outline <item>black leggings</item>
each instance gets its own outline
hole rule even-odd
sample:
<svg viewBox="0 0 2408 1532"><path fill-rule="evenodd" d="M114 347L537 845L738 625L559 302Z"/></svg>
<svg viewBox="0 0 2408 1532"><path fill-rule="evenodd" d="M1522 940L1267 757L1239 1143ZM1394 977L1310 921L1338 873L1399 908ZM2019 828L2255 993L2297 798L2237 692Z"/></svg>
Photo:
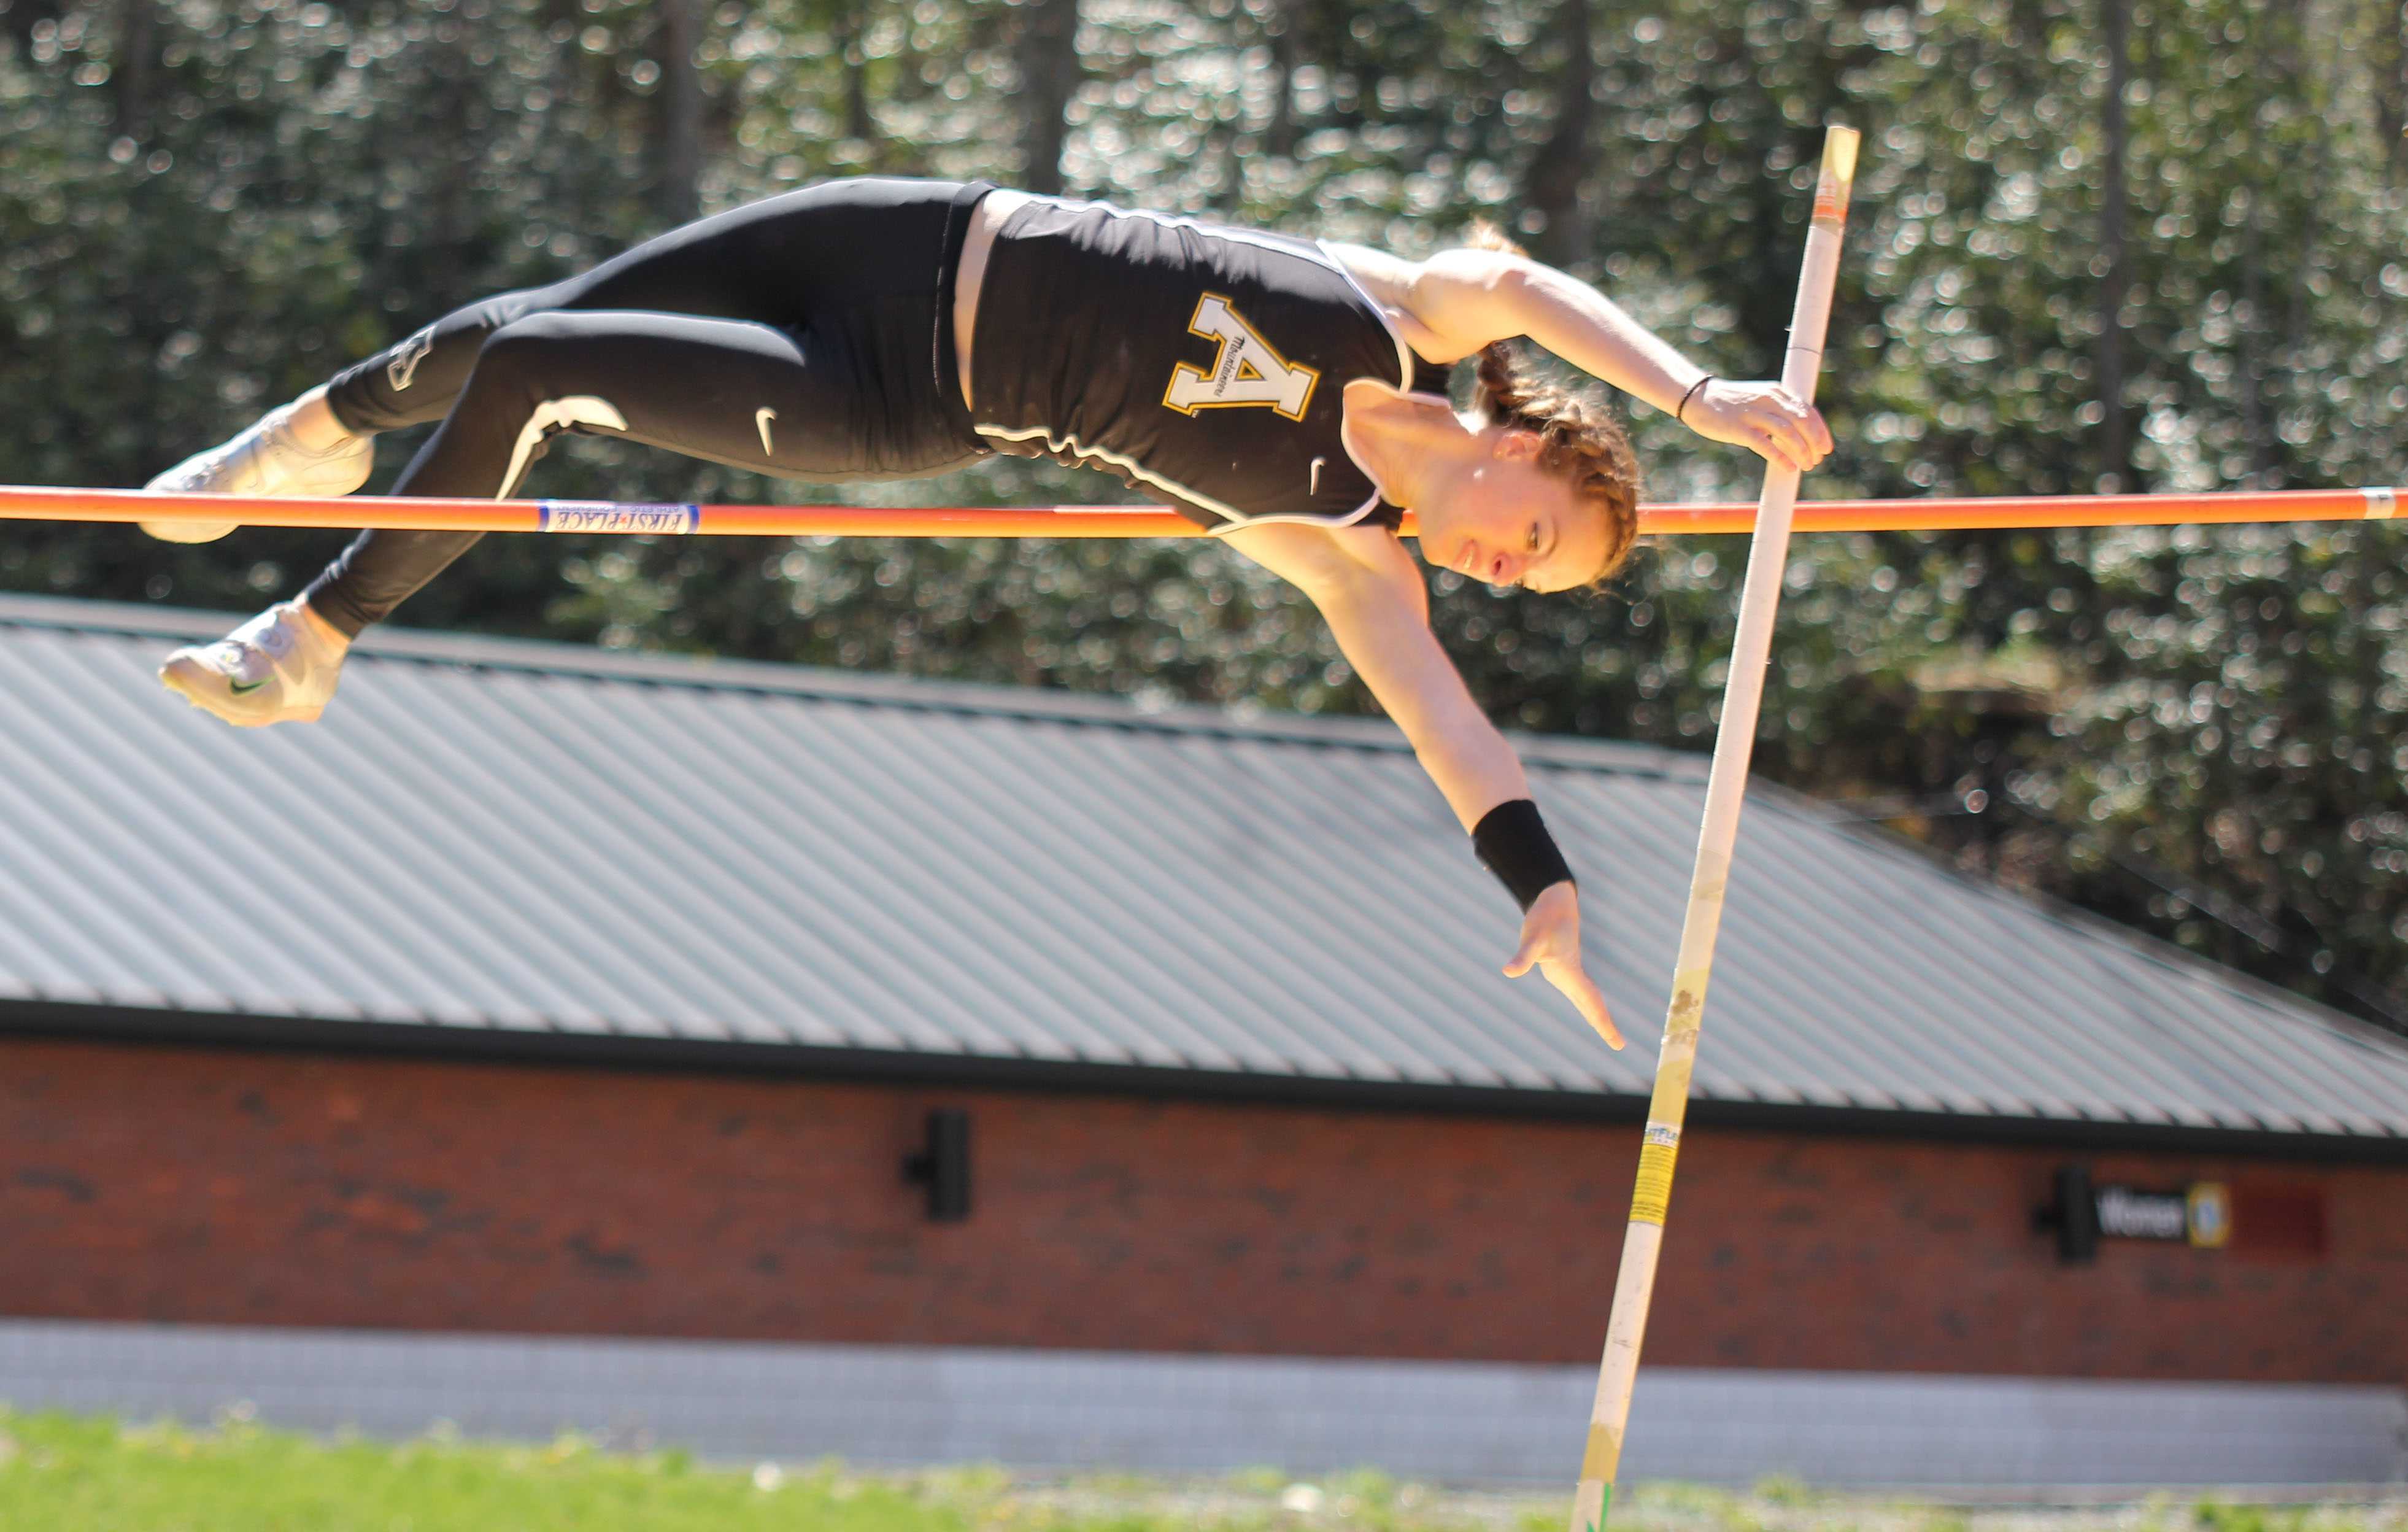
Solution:
<svg viewBox="0 0 2408 1532"><path fill-rule="evenodd" d="M782 477L838 480L907 478L951 470L983 456L958 385L951 316L953 273L981 184L863 178L814 186L710 218L652 239L576 278L470 304L338 375L328 384L328 404L347 429L370 433L442 421L389 493L469 498L510 496L549 437L564 430L607 435ZM478 533L370 530L360 535L307 591L314 609L350 636L381 619L478 540Z"/></svg>

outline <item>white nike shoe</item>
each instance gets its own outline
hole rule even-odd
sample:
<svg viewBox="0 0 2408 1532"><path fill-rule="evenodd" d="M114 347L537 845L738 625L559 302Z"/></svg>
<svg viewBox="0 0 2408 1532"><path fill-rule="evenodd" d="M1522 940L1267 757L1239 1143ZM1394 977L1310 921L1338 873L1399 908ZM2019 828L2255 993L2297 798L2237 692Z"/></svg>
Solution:
<svg viewBox="0 0 2408 1532"><path fill-rule="evenodd" d="M214 643L178 649L167 657L159 673L163 683L196 706L235 725L260 726L285 722L315 722L333 694L350 641L296 599L274 605Z"/></svg>
<svg viewBox="0 0 2408 1532"><path fill-rule="evenodd" d="M193 456L150 480L145 489L187 494L211 493L265 496L341 495L352 493L366 483L373 467L373 438L356 436L324 451L311 451L291 436L289 405L272 411L227 442ZM236 528L237 523L144 522L137 523L152 537L172 542L197 543L217 540Z"/></svg>

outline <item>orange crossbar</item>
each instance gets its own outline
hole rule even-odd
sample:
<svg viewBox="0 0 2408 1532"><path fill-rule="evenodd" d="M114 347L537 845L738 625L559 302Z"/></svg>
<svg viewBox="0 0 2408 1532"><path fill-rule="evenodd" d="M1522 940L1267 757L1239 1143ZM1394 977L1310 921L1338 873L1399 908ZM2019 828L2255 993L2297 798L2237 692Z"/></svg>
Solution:
<svg viewBox="0 0 2408 1532"><path fill-rule="evenodd" d="M1194 523L1154 507L936 508L787 507L382 497L280 498L0 486L0 519L121 523L139 521L239 522L245 525L470 531L872 537L1186 537L1203 535ZM1798 507L1798 532L1958 530L2389 520L2397 509L2398 491L2373 488L2190 494L1899 499L1813 502ZM1644 505L1640 515L1644 535L1743 534L1751 530L1756 508L1751 503ZM1409 512L1403 533L1416 532Z"/></svg>

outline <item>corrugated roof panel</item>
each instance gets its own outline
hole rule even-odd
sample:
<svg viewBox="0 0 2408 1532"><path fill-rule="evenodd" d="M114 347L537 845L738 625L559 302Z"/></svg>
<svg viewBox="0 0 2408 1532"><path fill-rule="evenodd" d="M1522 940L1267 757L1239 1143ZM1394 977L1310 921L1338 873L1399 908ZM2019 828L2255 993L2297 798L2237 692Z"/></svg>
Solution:
<svg viewBox="0 0 2408 1532"><path fill-rule="evenodd" d="M1539 978L1500 980L1516 924L1439 796L1391 730L1361 721L1144 713L1104 700L734 665L695 665L427 635L375 635L351 659L342 698L319 726L236 732L173 704L150 677L167 637L213 634L215 618L0 598L0 759L21 808L0 830L0 992L31 1001L1062 1061L1326 1079L1643 1095L1649 1083L1704 795L1702 757L1566 741L1526 742L1536 791L1583 873L1590 965L1633 1046L1612 1054ZM1696 1082L1708 1099L2408 1138L2408 1045L2100 923L1966 881L1778 791L1757 791L1742 829Z"/></svg>
<svg viewBox="0 0 2408 1532"><path fill-rule="evenodd" d="M1803 815L1761 825L1767 839L1778 843L1777 868L1745 865L1734 869L1733 907L1770 896L1845 912L1838 943L1810 952L1784 922L1773 922L1743 938L1751 951L1763 951L1783 968L1824 987L1823 1004L1857 1006L1856 1027L1866 1046L1880 1048L1899 1081L1918 1080L1934 1092L1971 1082L1973 1097L1990 1110L2063 1117L2132 1118L2129 1103L2109 1100L2053 1062L2069 1044L2064 991L2043 992L2002 970L1996 932L1954 896L1972 891L1945 878L1926 888L1885 871L1873 849L1850 840L1835 845L1817 844L1826 835ZM1907 1005L1865 1005L1856 983L1832 993L1832 980L1868 973L1883 975L1911 1000ZM1960 1022L1975 1016L1987 1024L1970 1027Z"/></svg>
<svg viewBox="0 0 2408 1532"><path fill-rule="evenodd" d="M937 715L879 713L844 706L790 710L781 716L788 737L811 739L831 782L850 788L850 811L887 827L901 810L915 822L908 838L888 828L890 867L898 880L922 876L920 859L934 847L945 877L987 909L1001 926L1001 944L1046 952L1067 982L1103 989L1102 1005L1067 1003L1049 1013L1049 1025L1072 1042L1070 1055L1082 1060L1181 1066L1191 1063L1200 1017L1234 1018L1243 1026L1254 1003L1222 973L1176 944L1156 947L1142 914L1151 891L1126 861L1096 861L1082 837L1054 834L1048 819L1006 791L997 737L977 728L931 728ZM942 926L924 935L942 938Z"/></svg>
<svg viewBox="0 0 2408 1532"><path fill-rule="evenodd" d="M1810 975L1828 989L1837 978L1846 985L1825 1001L1858 1007L1857 1024L1869 1046L1879 1046L1903 1076L1919 1080L1936 1095L1956 1089L1990 1110L2071 1117L2079 1110L2063 1096L2066 1076L2046 1062L2052 1014L2021 986L2001 982L1977 944L1983 934L1977 924L1970 932L1941 905L1942 895L1879 876L1855 843L1826 847L1809 821L1782 819L1765 829L1783 844L1780 871L1734 885L1734 895L1762 902L1769 887L1782 899L1843 911L1842 951L1816 953L1787 933L1792 947L1780 957L1786 969ZM1906 1006L1868 1004L1855 975L1886 974L1911 1000ZM1990 1024L1971 1029L1946 1024L1942 1018L1978 1016Z"/></svg>
<svg viewBox="0 0 2408 1532"><path fill-rule="evenodd" d="M353 842L377 842L404 866L437 905L457 907L506 938L509 955L549 981L538 1002L550 1022L570 1030L683 1031L724 1037L725 998L692 954L681 923L645 884L608 866L589 844L590 817L572 793L528 802L515 775L502 770L495 727L514 729L499 705L526 680L513 677L428 711L459 680L411 668L387 677L380 694L335 734L353 748L341 767L361 788L340 837L322 854L338 857ZM679 857L642 870L673 878L686 875ZM496 964L484 980L507 986L517 976ZM641 943L606 939L609 934L642 932ZM540 847L528 845L527 831L542 828ZM877 1029L877 1020L864 1013L854 1024Z"/></svg>
<svg viewBox="0 0 2408 1532"><path fill-rule="evenodd" d="M2221 1067L2227 1093L2303 1119L2355 1111L2361 1123L2396 1116L2395 1045L2362 1029L2335 1024L2326 1012L2308 1011L2296 1031L2277 1022L2290 1010L2282 996L2214 983L2213 972L2170 962L2158 964L2168 989L2193 1024L2183 1029L2183 1039Z"/></svg>
<svg viewBox="0 0 2408 1532"><path fill-rule="evenodd" d="M687 768L661 740L664 723L679 730L717 770L693 773L667 826L714 852L718 875L739 882L748 895L748 940L761 962L781 962L791 945L781 931L790 920L836 936L873 966L885 966L924 930L949 927L964 934L963 945L930 950L923 969L926 981L953 996L985 987L992 1002L966 1010L952 1006L953 1034L967 1051L1028 1057L1070 1058L1075 1050L1061 1027L1032 1024L1025 1017L1060 1010L1057 988L1074 976L1057 972L1031 980L1017 944L996 944L954 880L897 880L891 852L861 842L861 815L830 805L819 773L777 759L778 741L763 709L743 713L698 706L690 694L663 690L640 700L649 720L638 769L673 779Z"/></svg>
<svg viewBox="0 0 2408 1532"><path fill-rule="evenodd" d="M1005 1056L1074 1058L1099 1046L1102 1035L1079 1020L1129 1003L1121 973L1093 965L1062 965L1052 951L1031 948L992 912L1000 902L949 838L931 838L915 854L884 828L881 791L893 788L883 774L862 775L830 755L811 731L791 732L792 704L766 705L751 717L710 705L707 695L664 694L680 723L739 753L740 774L761 798L750 825L809 898L795 916L824 929L842 934L847 921L868 925L855 939L888 962L932 962L954 983L970 972L991 978L984 1019L1004 1037ZM949 936L943 942L924 940L933 932ZM782 762L784 780L772 789Z"/></svg>
<svg viewBox="0 0 2408 1532"><path fill-rule="evenodd" d="M980 721L970 731L982 747L978 780L956 783L963 805L974 813L1019 821L1008 857L1033 872L1055 899L1079 904L1095 895L1099 938L1158 971L1167 993L1194 995L1197 1013L1245 1030L1254 1054L1285 1033L1357 1078L1396 1079L1404 1069L1397 1051L1365 1041L1379 1026L1361 996L1331 982L1326 967L1299 966L1289 948L1254 949L1233 931L1228 906L1250 902L1260 890L1236 888L1209 854L1173 853L1161 838L1166 815L1140 771L1117 794L1081 791L1081 747L1111 745L1109 732ZM938 750L948 729L922 723L920 743Z"/></svg>
<svg viewBox="0 0 2408 1532"><path fill-rule="evenodd" d="M1189 737L1172 747L1181 772L1177 796L1165 804L1131 795L1097 828L1141 851L1154 847L1173 883L1182 882L1193 923L1230 966L1257 971L1268 1002L1285 1004L1331 1043L1373 1058L1404 1062L1411 1079L1543 1086L1551 1076L1532 1061L1499 1049L1478 1027L1460 1024L1488 1009L1459 972L1415 974L1437 983L1400 982L1394 961L1397 882L1380 875L1381 865L1396 856L1399 823L1372 792L1397 763L1360 752L1331 774L1336 790L1326 801L1303 801L1289 788L1257 780L1259 763L1226 740ZM1082 760L1088 749L1141 782L1154 752L1138 737L1108 737L1091 730L1074 745ZM1266 967L1251 931L1267 923L1296 934ZM1405 832L1426 840L1435 828L1426 812ZM1334 853L1341 847L1364 847L1362 859Z"/></svg>
<svg viewBox="0 0 2408 1532"><path fill-rule="evenodd" d="M206 907L176 906L153 909L150 923L233 923L273 927L281 912L299 907L311 912L306 929L274 929L273 940L308 947L327 974L350 976L340 988L368 1017L420 1021L446 1008L466 1014L475 1006L453 981L497 938L485 923L454 920L449 901L430 903L413 869L394 861L378 840L353 840L343 856L329 856L324 848L346 843L348 823L363 810L351 772L339 768L344 752L298 752L280 742L244 743L245 736L179 730L139 755L146 772L129 791L174 809L172 825L160 838L179 840L217 866L215 898ZM108 689L108 722L124 738L142 738L155 724L141 691L150 680L136 670ZM416 923L440 928L452 960L430 966L424 941L394 937ZM248 877L228 877L220 838L248 851ZM194 804L207 803L209 834L196 834L190 822ZM542 982L538 970L523 968L514 995ZM537 1025L534 1016L492 1014L495 1024ZM495 1012L509 1009L506 995L494 995Z"/></svg>
<svg viewBox="0 0 2408 1532"><path fill-rule="evenodd" d="M698 752L691 766L659 755L648 719L631 714L626 698L588 683L545 680L523 687L508 699L523 733L494 736L489 766L521 784L522 812L550 808L591 852L591 885L613 908L625 909L671 939L689 967L667 975L692 1004L709 1009L737 1036L758 1042L793 1040L782 1019L796 998L796 981L815 981L848 1003L853 1032L884 1032L884 1045L952 1051L965 1043L992 1050L1000 1040L957 992L930 981L921 970L883 962L881 946L852 930L832 933L760 895L744 875L752 857L724 817L699 813L695 801L728 778L724 758ZM683 848L684 858L666 866L654 851L664 837ZM810 967L796 972L794 937L806 934Z"/></svg>

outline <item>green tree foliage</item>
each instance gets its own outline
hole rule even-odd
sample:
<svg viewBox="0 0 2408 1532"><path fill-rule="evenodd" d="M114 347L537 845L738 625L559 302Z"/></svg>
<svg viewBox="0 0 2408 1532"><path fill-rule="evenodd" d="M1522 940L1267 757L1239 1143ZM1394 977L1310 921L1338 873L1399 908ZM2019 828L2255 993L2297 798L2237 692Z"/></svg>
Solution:
<svg viewBox="0 0 2408 1532"><path fill-rule="evenodd" d="M1822 122L1848 120L1868 140L1825 394L1842 451L1809 493L1901 495L2381 484L2407 479L2400 8L2375 0L791 0L664 7L614 0L0 0L0 479L40 483L128 484L466 297L562 275L653 230L661 208L719 208L833 174L1019 175L1050 156L1068 190L1425 251L1485 216L1607 290L1719 373L1765 377L1777 369ZM2408 612L2397 531L2368 526L1805 537L1795 550L1759 758L1767 774L1890 821L1971 869L2065 895L2368 1014L2408 1013ZM491 539L405 611L415 623L1306 710L1369 707L1308 607L1211 545ZM1654 546L1608 594L1503 596L1435 574L1437 626L1504 723L1702 747L1711 737L1743 547L1732 538ZM241 608L306 578L337 539L263 531L185 550L107 527L43 527L0 539L0 580L17 588ZM589 440L544 464L542 493L723 500L828 495ZM878 504L1123 499L1112 481L1019 462L853 496ZM1749 496L1752 465L1641 408L1633 423L1658 497Z"/></svg>

